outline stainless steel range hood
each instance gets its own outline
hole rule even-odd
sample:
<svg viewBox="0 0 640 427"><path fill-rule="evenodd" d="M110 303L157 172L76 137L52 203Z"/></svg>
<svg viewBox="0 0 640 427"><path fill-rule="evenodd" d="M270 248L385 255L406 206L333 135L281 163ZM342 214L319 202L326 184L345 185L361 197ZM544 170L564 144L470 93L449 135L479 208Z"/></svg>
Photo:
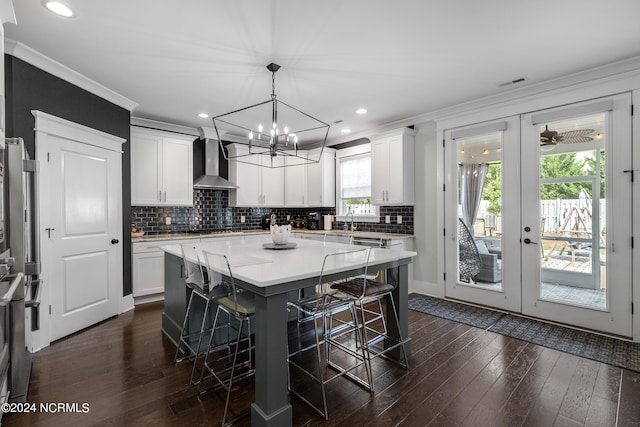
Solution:
<svg viewBox="0 0 640 427"><path fill-rule="evenodd" d="M201 139L205 139L205 174L195 180L193 187L197 189L237 189L238 186L219 176L219 155L218 140L209 138L212 130L201 127L198 128Z"/></svg>

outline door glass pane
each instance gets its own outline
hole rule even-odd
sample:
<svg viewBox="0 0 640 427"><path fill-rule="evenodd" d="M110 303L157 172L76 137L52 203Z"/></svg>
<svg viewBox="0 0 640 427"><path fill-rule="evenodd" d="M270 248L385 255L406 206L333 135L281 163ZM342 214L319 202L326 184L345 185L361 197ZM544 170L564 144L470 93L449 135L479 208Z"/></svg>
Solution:
<svg viewBox="0 0 640 427"><path fill-rule="evenodd" d="M502 131L477 137L456 140L458 167L458 250L458 282L488 289L502 290L502 197Z"/></svg>
<svg viewBox="0 0 640 427"><path fill-rule="evenodd" d="M540 298L568 304L603 309L607 308L606 261L606 200L605 147L607 112L586 117L544 124L540 129L540 212L541 236L540 240L541 276Z"/></svg>

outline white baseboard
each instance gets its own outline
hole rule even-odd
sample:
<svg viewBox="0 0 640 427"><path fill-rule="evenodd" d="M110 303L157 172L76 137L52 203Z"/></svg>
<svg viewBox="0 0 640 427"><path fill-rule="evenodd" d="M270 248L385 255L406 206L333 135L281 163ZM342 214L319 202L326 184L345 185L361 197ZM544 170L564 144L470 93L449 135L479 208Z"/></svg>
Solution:
<svg viewBox="0 0 640 427"><path fill-rule="evenodd" d="M134 307L134 300L132 294L130 294L122 297L120 304L120 313L123 313L133 309Z"/></svg>
<svg viewBox="0 0 640 427"><path fill-rule="evenodd" d="M409 288L409 293L415 293L432 296L440 298L444 298L444 289L441 285L437 283L433 283L414 280Z"/></svg>
<svg viewBox="0 0 640 427"><path fill-rule="evenodd" d="M134 299L134 304L136 305L165 300L164 299L164 295L165 294L161 293L160 294L156 294L144 296L136 297Z"/></svg>

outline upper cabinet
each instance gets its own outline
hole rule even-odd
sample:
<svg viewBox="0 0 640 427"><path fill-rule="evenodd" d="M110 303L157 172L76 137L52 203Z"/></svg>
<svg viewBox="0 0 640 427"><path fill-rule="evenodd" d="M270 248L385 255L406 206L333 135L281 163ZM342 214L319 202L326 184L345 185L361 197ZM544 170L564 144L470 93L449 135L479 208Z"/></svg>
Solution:
<svg viewBox="0 0 640 427"><path fill-rule="evenodd" d="M287 165L284 171L285 175L285 207L306 207L307 166L306 164L302 164L300 159L293 157L287 157L285 161Z"/></svg>
<svg viewBox="0 0 640 427"><path fill-rule="evenodd" d="M330 148L324 148L321 156L319 162L302 164L300 159L293 157L286 158L287 164L285 171L285 206L290 207L335 207L335 150ZM307 153L310 157L314 159L318 157L319 152L313 150ZM299 151L297 155L306 155Z"/></svg>
<svg viewBox="0 0 640 427"><path fill-rule="evenodd" d="M132 183L131 204L135 206L158 206L162 205L181 206L193 206L193 161L192 138L179 135L174 133L134 128L131 132L131 179Z"/></svg>
<svg viewBox="0 0 640 427"><path fill-rule="evenodd" d="M262 155L245 157L246 161L229 161L229 179L240 187L229 191L229 198L230 206L239 207L254 207L258 206L273 207L284 207L284 167L284 159L280 157L271 158ZM227 146L231 156L236 156L248 153L248 147L237 144ZM273 160L275 168L266 167L266 163Z"/></svg>
<svg viewBox="0 0 640 427"><path fill-rule="evenodd" d="M319 162L307 164L307 174L306 187L307 191L306 198L306 206L315 207L335 207L335 149L323 148ZM319 154L311 150L310 157L315 159Z"/></svg>
<svg viewBox="0 0 640 427"><path fill-rule="evenodd" d="M372 167L372 204L377 205L414 205L414 170L415 130L405 128L372 138L371 143Z"/></svg>
<svg viewBox="0 0 640 427"><path fill-rule="evenodd" d="M294 157L278 156L271 158L267 156L248 156L244 162L229 161L229 178L240 187L229 192L230 206L243 207L261 206L268 207L330 207L335 206L335 149L324 148L319 163L302 164L301 160ZM248 147L238 144L230 144L228 148L232 156L248 154ZM261 162L272 162L279 167L264 167ZM317 158L318 152L310 151L310 156ZM297 155L305 155L305 152L299 151Z"/></svg>

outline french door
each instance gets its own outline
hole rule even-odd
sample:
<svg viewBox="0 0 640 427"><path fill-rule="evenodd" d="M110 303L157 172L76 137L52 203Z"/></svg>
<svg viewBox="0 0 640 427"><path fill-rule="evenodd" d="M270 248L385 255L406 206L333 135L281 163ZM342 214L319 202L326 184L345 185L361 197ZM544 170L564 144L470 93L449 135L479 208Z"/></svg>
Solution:
<svg viewBox="0 0 640 427"><path fill-rule="evenodd" d="M628 337L632 337L632 205L632 184L630 171L632 167L631 124L631 97L628 93L575 105L523 115L521 148L522 198L522 312L528 315Z"/></svg>
<svg viewBox="0 0 640 427"><path fill-rule="evenodd" d="M446 296L544 319L629 337L632 333L631 295L632 249L631 175L628 171L632 171L630 93L537 112L445 132L445 219Z"/></svg>
<svg viewBox="0 0 640 427"><path fill-rule="evenodd" d="M446 267L445 296L518 313L521 308L521 280L519 231L520 217L519 190L520 174L519 168L520 148L520 117L512 117L474 126L445 131L445 189L445 257Z"/></svg>

